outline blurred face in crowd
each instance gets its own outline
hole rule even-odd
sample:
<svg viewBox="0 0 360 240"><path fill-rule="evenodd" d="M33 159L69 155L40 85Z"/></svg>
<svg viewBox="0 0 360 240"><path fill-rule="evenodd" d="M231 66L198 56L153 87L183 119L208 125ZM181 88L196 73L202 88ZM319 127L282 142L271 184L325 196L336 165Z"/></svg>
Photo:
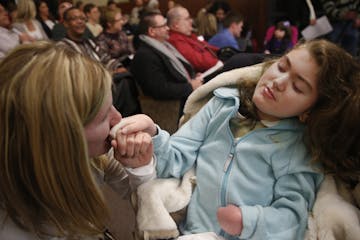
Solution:
<svg viewBox="0 0 360 240"><path fill-rule="evenodd" d="M285 36L285 30L281 29L276 29L274 33L275 38L278 39L283 39Z"/></svg>
<svg viewBox="0 0 360 240"><path fill-rule="evenodd" d="M174 28L173 30L177 31L186 35L189 36L191 35L193 30L192 25L192 19L187 9L183 8L182 8L180 9L179 10L179 19L174 24Z"/></svg>
<svg viewBox="0 0 360 240"><path fill-rule="evenodd" d="M69 37L76 40L77 39L81 39L86 27L85 24L86 19L85 15L81 10L77 9L73 9L68 12L66 19L64 19L64 24L67 29L67 33Z"/></svg>
<svg viewBox="0 0 360 240"><path fill-rule="evenodd" d="M109 27L108 27L107 31L110 33L116 33L122 30L123 24L123 17L121 13L119 11L115 16L113 22L109 23L108 24Z"/></svg>
<svg viewBox="0 0 360 240"><path fill-rule="evenodd" d="M117 7L116 3L112 3L108 5L108 8L112 10L116 10L117 8Z"/></svg>
<svg viewBox="0 0 360 240"><path fill-rule="evenodd" d="M173 8L174 6L175 8L175 2L171 0L169 0L168 3L168 8L169 10Z"/></svg>
<svg viewBox="0 0 360 240"><path fill-rule="evenodd" d="M135 3L136 7L137 5L138 7L143 5L143 0L136 0Z"/></svg>
<svg viewBox="0 0 360 240"><path fill-rule="evenodd" d="M49 16L49 9L46 2L42 1L41 2L39 6L39 10L38 8L39 12L39 15L42 16Z"/></svg>
<svg viewBox="0 0 360 240"><path fill-rule="evenodd" d="M0 4L0 27L9 28L10 26L10 22L11 24L7 10Z"/></svg>
<svg viewBox="0 0 360 240"><path fill-rule="evenodd" d="M218 21L221 22L224 20L225 16L225 11L221 8L220 8L216 11L215 15Z"/></svg>
<svg viewBox="0 0 360 240"><path fill-rule="evenodd" d="M94 22L98 23L100 18L100 12L98 8L99 7L94 7L90 10L91 11L86 14L87 18L93 22Z"/></svg>
<svg viewBox="0 0 360 240"><path fill-rule="evenodd" d="M243 21L237 23L236 22L232 23L231 28L232 28L232 32L235 37L240 37L243 27Z"/></svg>
<svg viewBox="0 0 360 240"><path fill-rule="evenodd" d="M72 4L68 2L64 2L60 4L58 8L58 11L60 19L61 21L63 18L63 14L66 10L67 9L73 6L72 5Z"/></svg>
<svg viewBox="0 0 360 240"><path fill-rule="evenodd" d="M159 14L154 17L154 22L153 26L149 27L148 33L149 31L149 36L154 38L162 42L166 41L169 37L169 27L167 26L167 22L165 18L161 15Z"/></svg>

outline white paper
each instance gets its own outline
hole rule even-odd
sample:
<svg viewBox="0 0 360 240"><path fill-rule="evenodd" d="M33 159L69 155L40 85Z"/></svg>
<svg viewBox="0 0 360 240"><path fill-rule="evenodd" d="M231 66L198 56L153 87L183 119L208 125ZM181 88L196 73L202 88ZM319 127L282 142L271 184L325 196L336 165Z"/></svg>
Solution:
<svg viewBox="0 0 360 240"><path fill-rule="evenodd" d="M209 75L220 69L224 65L222 61L218 61L215 65L203 73L202 72L202 77L204 78Z"/></svg>
<svg viewBox="0 0 360 240"><path fill-rule="evenodd" d="M333 29L327 17L326 16L322 16L316 20L316 24L307 26L301 33L305 40L309 40L314 39L318 37L326 34L332 31Z"/></svg>

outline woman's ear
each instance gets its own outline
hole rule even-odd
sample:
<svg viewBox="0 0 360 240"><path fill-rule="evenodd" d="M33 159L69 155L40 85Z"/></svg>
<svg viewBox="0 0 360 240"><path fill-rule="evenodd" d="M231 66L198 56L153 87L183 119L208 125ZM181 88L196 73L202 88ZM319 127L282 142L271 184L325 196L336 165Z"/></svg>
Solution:
<svg viewBox="0 0 360 240"><path fill-rule="evenodd" d="M307 118L308 119L310 112L310 110L307 111L299 115L298 117L301 122L306 123Z"/></svg>

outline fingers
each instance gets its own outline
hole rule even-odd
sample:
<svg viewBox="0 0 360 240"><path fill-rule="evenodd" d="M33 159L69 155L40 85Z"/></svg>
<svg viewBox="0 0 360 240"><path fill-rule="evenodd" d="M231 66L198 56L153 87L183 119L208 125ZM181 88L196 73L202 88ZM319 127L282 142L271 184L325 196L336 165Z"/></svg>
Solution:
<svg viewBox="0 0 360 240"><path fill-rule="evenodd" d="M150 145L151 147L152 145L152 140L150 135L146 133L142 132L138 132L133 134L125 135L118 131L116 139L117 143L117 149L116 149L120 154L122 156L130 157L134 157L147 152Z"/></svg>
<svg viewBox="0 0 360 240"><path fill-rule="evenodd" d="M139 132L134 134L126 135L121 134L121 132L117 132L116 140L117 144L112 144L118 146L114 149L115 153L114 155L116 159L126 167L136 168L142 166L149 164L152 158L153 154L153 150L152 139L150 135L143 132Z"/></svg>
<svg viewBox="0 0 360 240"><path fill-rule="evenodd" d="M154 123L151 118L144 114L139 114L124 118L119 122L119 123L112 127L110 134L114 139L116 134L119 131L124 134L129 134L141 131L146 132L147 132L152 136L156 134L156 127Z"/></svg>
<svg viewBox="0 0 360 240"><path fill-rule="evenodd" d="M152 148L152 139L150 135L148 134L143 134L142 137L142 143L139 149L139 153L141 154L145 154L148 153L150 149L148 148Z"/></svg>

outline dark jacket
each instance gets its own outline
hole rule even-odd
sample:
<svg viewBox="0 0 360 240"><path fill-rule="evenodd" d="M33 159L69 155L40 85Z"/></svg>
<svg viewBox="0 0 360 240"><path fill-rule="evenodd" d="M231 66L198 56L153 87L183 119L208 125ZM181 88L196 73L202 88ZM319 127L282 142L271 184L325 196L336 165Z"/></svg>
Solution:
<svg viewBox="0 0 360 240"><path fill-rule="evenodd" d="M192 91L192 87L188 80L177 71L172 65L167 56L156 49L143 42L140 40L141 44L136 53L131 63L131 72L140 86L144 94L145 95L150 96L156 99L168 100L173 99L185 100ZM187 71L192 79L194 77L195 73L191 65L182 62Z"/></svg>

